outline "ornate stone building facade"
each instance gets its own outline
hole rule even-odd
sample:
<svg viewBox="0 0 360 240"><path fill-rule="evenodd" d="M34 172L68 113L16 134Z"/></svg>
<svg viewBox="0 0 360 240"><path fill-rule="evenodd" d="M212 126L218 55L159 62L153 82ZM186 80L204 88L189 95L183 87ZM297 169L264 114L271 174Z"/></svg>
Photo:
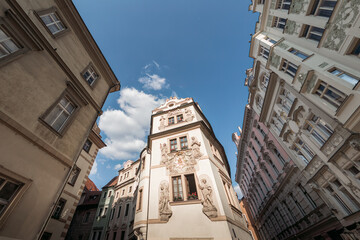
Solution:
<svg viewBox="0 0 360 240"><path fill-rule="evenodd" d="M69 213L74 206L72 201L65 202L62 197L66 189L77 168L81 168L80 175L85 176L91 163L90 156L85 157L89 160L88 165L76 166L85 143L92 133L92 129L108 94L120 89L120 84L85 25L71 0L34 0L30 1L18 0L0 1L0 74L1 78L0 97L0 148L2 156L0 170L0 237L14 239L50 239L52 233L46 232L49 221L53 220L52 216L59 216L59 220L67 222L73 213ZM79 184L75 183L75 194L71 194L73 199L80 197L84 179L79 179ZM58 215L62 207L69 210Z"/></svg>
<svg viewBox="0 0 360 240"><path fill-rule="evenodd" d="M238 161L236 178L245 196L245 206L249 208L261 239L290 239L296 237L303 239L359 239L360 199L359 191L360 163L359 141L360 123L360 96L359 91L360 71L359 66L360 34L359 1L355 0L338 1L332 0L320 1L284 0L272 1L254 0L249 9L260 13L259 21L256 25L256 32L251 38L250 57L254 58L254 66L247 71L246 85L249 89L249 104L246 108L242 132L238 144ZM271 138L280 145L275 148L265 138ZM258 124L265 133L264 138L259 137ZM266 151L273 152L269 155L274 165L267 158Z"/></svg>
<svg viewBox="0 0 360 240"><path fill-rule="evenodd" d="M139 181L136 193L136 203L134 226L134 234L140 239L248 239L252 239L241 211L238 200L232 186L230 176L230 168L223 147L216 138L209 123L203 114L199 106L190 98L182 99L170 98L162 105L154 110L151 120L151 128L147 146L140 155L140 170L138 176Z"/></svg>

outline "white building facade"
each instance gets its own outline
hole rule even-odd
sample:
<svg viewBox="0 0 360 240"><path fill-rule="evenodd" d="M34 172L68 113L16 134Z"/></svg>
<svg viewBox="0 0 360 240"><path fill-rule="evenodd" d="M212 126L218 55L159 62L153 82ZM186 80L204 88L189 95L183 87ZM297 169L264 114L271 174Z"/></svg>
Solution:
<svg viewBox="0 0 360 240"><path fill-rule="evenodd" d="M196 103L190 98L182 99L170 98L161 106L153 111L150 134L148 138L148 145L140 155L141 162L138 177L139 182L136 193L136 204L134 224L134 234L140 239L252 239L240 209L239 203L231 184L230 169L223 147L216 138L209 123Z"/></svg>

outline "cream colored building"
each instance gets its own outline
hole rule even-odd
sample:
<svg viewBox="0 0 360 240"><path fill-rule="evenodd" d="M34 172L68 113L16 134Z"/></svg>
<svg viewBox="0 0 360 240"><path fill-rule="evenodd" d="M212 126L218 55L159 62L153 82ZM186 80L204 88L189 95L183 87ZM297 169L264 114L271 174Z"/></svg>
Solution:
<svg viewBox="0 0 360 240"><path fill-rule="evenodd" d="M161 106L153 110L150 134L148 138L148 147L143 150L140 156L141 163L140 167L138 189L136 195L137 202L135 211L134 234L140 239L252 239L241 211L238 200L232 186L230 176L230 168L223 147L216 138L211 126L198 105L190 98L182 99L170 98Z"/></svg>
<svg viewBox="0 0 360 240"><path fill-rule="evenodd" d="M360 5L358 0L324 0L320 1L286 0L253 0L249 10L260 13L259 20L251 40L250 57L254 58L254 65L247 72L246 84L249 88L249 104L244 122L245 126L254 127L259 121L281 145L290 159L285 161L275 179L274 183L262 198L250 204L254 210L255 225L262 239L292 239L296 237L303 239L360 239L360 186L359 182L360 172L360 140L359 136L360 130L360 60L359 56L360 46ZM242 157L238 163L237 180L248 197L259 187L245 183L243 165ZM262 163L263 149L255 165ZM245 137L250 140L255 138L250 131ZM269 142L265 139L265 147L271 149ZM243 154L243 149L239 148L239 156ZM256 120L252 111L258 116ZM272 222L279 223L272 226ZM265 174L264 170L259 171Z"/></svg>
<svg viewBox="0 0 360 240"><path fill-rule="evenodd" d="M74 6L71 0L9 0L0 2L0 74L1 78L0 97L0 150L2 157L0 163L0 237L6 239L50 239L51 233L43 234L49 221L55 212L63 195L68 187L68 181L77 166L77 162L87 138L91 135L93 125L100 114L102 106L109 92L117 91L121 86ZM63 209L70 209L64 216L66 222L73 206L66 202ZM85 174L89 171L85 165L80 173Z"/></svg>

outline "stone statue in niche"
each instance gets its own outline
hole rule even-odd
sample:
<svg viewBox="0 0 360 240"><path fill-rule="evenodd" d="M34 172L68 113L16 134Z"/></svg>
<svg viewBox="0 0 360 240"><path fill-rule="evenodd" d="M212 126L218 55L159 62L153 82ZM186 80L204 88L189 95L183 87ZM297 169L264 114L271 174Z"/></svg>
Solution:
<svg viewBox="0 0 360 240"><path fill-rule="evenodd" d="M353 139L352 138L349 142L350 146L351 147L356 150L359 151L360 151L360 138L358 137Z"/></svg>
<svg viewBox="0 0 360 240"><path fill-rule="evenodd" d="M192 136L194 137L191 137L192 142L191 144L193 156L193 158L198 158L202 156L202 152L201 154L200 149L201 143L195 138L197 137Z"/></svg>
<svg viewBox="0 0 360 240"><path fill-rule="evenodd" d="M168 161L168 149L166 143L162 144L160 144L161 154L161 164L166 164Z"/></svg>
<svg viewBox="0 0 360 240"><path fill-rule="evenodd" d="M185 115L184 120L187 122L191 122L193 120L194 116L192 112L188 107L186 110L185 108Z"/></svg>
<svg viewBox="0 0 360 240"><path fill-rule="evenodd" d="M172 212L169 205L169 186L167 181L163 181L160 183L159 192L159 212L160 220L163 221L168 221L171 216L172 216Z"/></svg>
<svg viewBox="0 0 360 240"><path fill-rule="evenodd" d="M160 122L160 126L157 128L160 130L164 130L165 126L165 118L162 116L161 115Z"/></svg>
<svg viewBox="0 0 360 240"><path fill-rule="evenodd" d="M208 184L206 179L204 178L200 180L200 186L199 186L203 196L203 198L202 202L203 208L202 210L204 214L210 218L214 218L217 217L217 209L214 204L212 197L212 187Z"/></svg>

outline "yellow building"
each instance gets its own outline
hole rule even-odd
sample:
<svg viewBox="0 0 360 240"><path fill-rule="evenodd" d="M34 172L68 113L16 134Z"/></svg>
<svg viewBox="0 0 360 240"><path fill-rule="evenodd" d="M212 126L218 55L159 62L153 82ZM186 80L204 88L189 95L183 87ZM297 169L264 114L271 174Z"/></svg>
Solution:
<svg viewBox="0 0 360 240"><path fill-rule="evenodd" d="M109 92L117 91L120 87L119 83L74 6L71 0L41 0L23 1L10 0L0 2L0 74L1 78L0 97L0 149L2 156L0 163L0 237L11 239L50 239L51 232L42 236L50 217L57 213L60 205L64 209L73 209L69 202L62 201L61 197L69 187L68 183L78 167L76 163L87 140L93 134L92 129ZM89 164L79 171L83 176L87 175L92 162L88 155ZM75 191L74 198L80 196L81 179L79 185L74 184ZM64 216L67 222L70 210Z"/></svg>

